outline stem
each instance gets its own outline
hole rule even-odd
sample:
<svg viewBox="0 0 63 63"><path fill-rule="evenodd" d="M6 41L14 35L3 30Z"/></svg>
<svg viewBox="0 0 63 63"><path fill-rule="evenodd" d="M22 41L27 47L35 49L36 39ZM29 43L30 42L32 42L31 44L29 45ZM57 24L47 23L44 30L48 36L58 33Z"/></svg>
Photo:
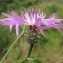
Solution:
<svg viewBox="0 0 63 63"><path fill-rule="evenodd" d="M30 58L31 52L32 52L33 44L30 44L30 47L27 58Z"/></svg>
<svg viewBox="0 0 63 63"><path fill-rule="evenodd" d="M22 63L26 62L28 59L26 58L30 58L30 57L32 50L34 44L30 44L30 46L27 57L20 63Z"/></svg>
<svg viewBox="0 0 63 63"><path fill-rule="evenodd" d="M20 34L10 47L4 56L0 63L3 63L4 59L5 59L9 52L15 44L16 43L17 43L19 38L23 35L25 31L23 30L25 30L25 26L24 25L22 33Z"/></svg>

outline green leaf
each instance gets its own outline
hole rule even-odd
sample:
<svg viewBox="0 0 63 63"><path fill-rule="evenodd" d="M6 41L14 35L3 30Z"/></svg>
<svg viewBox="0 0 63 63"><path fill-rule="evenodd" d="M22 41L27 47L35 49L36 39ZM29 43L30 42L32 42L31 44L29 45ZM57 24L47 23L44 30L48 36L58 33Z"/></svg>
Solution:
<svg viewBox="0 0 63 63"><path fill-rule="evenodd" d="M38 59L34 58L33 61L33 63L40 63L42 62Z"/></svg>
<svg viewBox="0 0 63 63"><path fill-rule="evenodd" d="M42 63L39 59L35 58L28 58L29 62L30 63L30 62L33 63Z"/></svg>

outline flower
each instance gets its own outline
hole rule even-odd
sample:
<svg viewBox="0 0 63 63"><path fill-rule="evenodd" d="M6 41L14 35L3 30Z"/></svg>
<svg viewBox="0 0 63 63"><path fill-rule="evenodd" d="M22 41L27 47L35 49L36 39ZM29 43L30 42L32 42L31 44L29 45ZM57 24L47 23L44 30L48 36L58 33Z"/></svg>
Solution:
<svg viewBox="0 0 63 63"><path fill-rule="evenodd" d="M36 10L32 10L34 9L30 10L27 12L24 10L21 14L21 16L20 16L15 12L12 10L11 15L10 15L3 13L1 13L7 17L8 18L0 19L0 23L3 25L10 26L10 32L12 28L12 26L16 26L16 34L18 37L19 31L19 30L18 26L21 25L25 25L29 27L29 30L32 30L39 29L41 33L45 36L46 36L43 31L50 28L54 28L59 30L60 32L61 30L61 29L63 26L62 22L63 20L63 19L58 18L60 19L56 18L55 13L50 16L51 17L45 18L47 16L43 14L43 11L41 14L40 9Z"/></svg>
<svg viewBox="0 0 63 63"><path fill-rule="evenodd" d="M24 22L20 16L18 16L18 14L16 12L12 11L11 14L12 15L10 15L3 13L2 14L8 18L0 19L0 23L3 25L8 26L10 26L10 31L11 31L13 26L16 26L16 34L18 37L19 31L19 30L18 26L23 24Z"/></svg>

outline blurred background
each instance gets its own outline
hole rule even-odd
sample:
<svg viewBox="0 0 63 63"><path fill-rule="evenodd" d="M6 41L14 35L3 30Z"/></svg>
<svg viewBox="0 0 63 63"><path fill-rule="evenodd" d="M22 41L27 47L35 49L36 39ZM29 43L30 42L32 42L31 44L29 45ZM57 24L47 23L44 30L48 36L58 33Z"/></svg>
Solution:
<svg viewBox="0 0 63 63"><path fill-rule="evenodd" d="M35 44L32 52L31 56L34 57L38 58L42 63L63 63L63 31L62 33L58 31L55 29L47 29L49 30L45 30L44 32L47 36L49 38L46 38L40 34L41 37L39 42ZM10 9L12 9L18 13L20 15L22 10L26 9L26 10L34 8L32 9L35 9L40 8L44 13L44 14L48 15L46 17L50 16L51 14L56 13L56 16L59 18L63 18L63 0L0 0L0 19L1 18L5 17L1 14L1 12L4 12L10 14ZM29 45L25 40L26 37L22 36L15 45L9 53L5 59L3 63L16 63L20 62L25 58L28 51ZM15 32L15 28L14 26L12 32L9 31L9 27L7 27L0 25L0 60L1 60L7 51L10 46L17 37L16 38ZM20 32L22 31L22 27L20 25Z"/></svg>

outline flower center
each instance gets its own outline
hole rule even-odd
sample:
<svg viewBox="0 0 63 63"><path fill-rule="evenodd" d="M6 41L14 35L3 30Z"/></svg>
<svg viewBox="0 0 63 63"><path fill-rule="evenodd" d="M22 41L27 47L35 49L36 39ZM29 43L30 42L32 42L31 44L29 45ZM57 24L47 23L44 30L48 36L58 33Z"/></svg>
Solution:
<svg viewBox="0 0 63 63"><path fill-rule="evenodd" d="M35 25L31 26L33 25L29 25L29 30L37 31L35 30L37 30L37 27Z"/></svg>

